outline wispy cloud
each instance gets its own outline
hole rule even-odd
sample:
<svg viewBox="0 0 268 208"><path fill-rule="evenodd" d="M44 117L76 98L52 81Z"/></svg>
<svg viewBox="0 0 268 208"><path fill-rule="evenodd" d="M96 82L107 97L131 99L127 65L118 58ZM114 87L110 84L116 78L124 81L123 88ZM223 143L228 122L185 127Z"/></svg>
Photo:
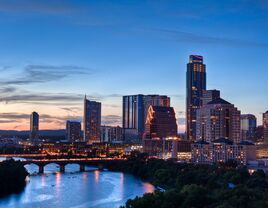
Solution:
<svg viewBox="0 0 268 208"><path fill-rule="evenodd" d="M85 74L89 74L93 73L93 70L83 67L72 65L55 66L51 65L28 65L26 66L25 66L22 73L14 77L10 78L6 78L5 81L0 81L0 85L25 85L35 83L43 83L47 82L60 80L69 76Z"/></svg>
<svg viewBox="0 0 268 208"><path fill-rule="evenodd" d="M122 119L122 117L117 115L104 115L106 116L102 116L102 124L105 125L113 125L111 126L121 125Z"/></svg>
<svg viewBox="0 0 268 208"><path fill-rule="evenodd" d="M11 112L7 113L0 113L0 123L19 123L23 121L28 121L29 123L30 118L30 114L22 113ZM62 116L56 116L45 114L39 114L40 122L49 123L55 123L59 125L61 125L65 124L66 120L74 120L72 119L80 120L83 118L79 116L68 116L70 115Z"/></svg>
<svg viewBox="0 0 268 208"><path fill-rule="evenodd" d="M264 48L268 48L268 43L264 42L258 42L246 40L230 38L222 36L223 37L219 37L207 35L203 35L199 33L194 33L177 30L171 29L165 29L160 28L156 29L151 29L146 31L148 31L160 33L163 37L169 40L177 41L178 42L190 43L207 44L211 44L224 46L235 47L251 47Z"/></svg>

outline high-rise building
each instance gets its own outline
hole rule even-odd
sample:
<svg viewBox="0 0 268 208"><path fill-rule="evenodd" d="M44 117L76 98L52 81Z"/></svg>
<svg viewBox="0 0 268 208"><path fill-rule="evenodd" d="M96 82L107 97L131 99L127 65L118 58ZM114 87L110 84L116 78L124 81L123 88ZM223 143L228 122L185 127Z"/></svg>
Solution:
<svg viewBox="0 0 268 208"><path fill-rule="evenodd" d="M147 112L150 105L157 106L162 106L169 107L170 105L170 99L168 96L160 95L147 95L137 94L139 95L123 96L123 119L124 139L127 141L139 141L143 138L145 127L145 123L147 115Z"/></svg>
<svg viewBox="0 0 268 208"><path fill-rule="evenodd" d="M263 114L263 127L264 141L265 144L268 144L268 111L265 111L267 112Z"/></svg>
<svg viewBox="0 0 268 208"><path fill-rule="evenodd" d="M208 142L213 141L219 138L227 138L231 140L235 143L241 142L240 133L240 111L232 104L220 98L219 98L207 103L207 105L203 106L199 109L197 109L197 122L196 120L197 140L203 140Z"/></svg>
<svg viewBox="0 0 268 208"><path fill-rule="evenodd" d="M115 143L119 143L123 141L123 131L122 127L118 126L101 126L101 142Z"/></svg>
<svg viewBox="0 0 268 208"><path fill-rule="evenodd" d="M209 102L218 98L220 98L220 91L218 90L213 89L215 90L204 90L203 93L202 98L201 96L202 105L206 105Z"/></svg>
<svg viewBox="0 0 268 208"><path fill-rule="evenodd" d="M196 110L202 106L202 103L201 98L203 95L203 91L206 90L206 66L203 62L203 57L198 55L190 55L189 63L187 65L186 96L186 117L187 121L186 126L187 135L187 139L192 141L196 139Z"/></svg>
<svg viewBox="0 0 268 208"><path fill-rule="evenodd" d="M146 122L146 127L145 132L147 140L148 139L162 139L172 137L177 137L177 127L175 113L174 109L172 107L154 106L150 106L148 110Z"/></svg>
<svg viewBox="0 0 268 208"><path fill-rule="evenodd" d="M67 120L66 125L66 138L68 141L69 142L76 142L81 141L81 123L80 121L72 120Z"/></svg>
<svg viewBox="0 0 268 208"><path fill-rule="evenodd" d="M242 114L241 117L241 137L242 141L247 140L254 141L255 134L257 125L256 118L254 115L250 114Z"/></svg>
<svg viewBox="0 0 268 208"><path fill-rule="evenodd" d="M84 114L83 123L84 137L84 141L89 143L100 142L100 136L101 116L101 104L100 102L92 101L88 100L85 95L84 104Z"/></svg>
<svg viewBox="0 0 268 208"><path fill-rule="evenodd" d="M36 112L32 112L31 116L30 117L30 139L32 142L37 141L38 141L39 137L39 114Z"/></svg>
<svg viewBox="0 0 268 208"><path fill-rule="evenodd" d="M124 135L124 139L127 141L137 141L141 138L144 131L144 95L138 94L140 95L123 96L123 119L122 124L123 122Z"/></svg>

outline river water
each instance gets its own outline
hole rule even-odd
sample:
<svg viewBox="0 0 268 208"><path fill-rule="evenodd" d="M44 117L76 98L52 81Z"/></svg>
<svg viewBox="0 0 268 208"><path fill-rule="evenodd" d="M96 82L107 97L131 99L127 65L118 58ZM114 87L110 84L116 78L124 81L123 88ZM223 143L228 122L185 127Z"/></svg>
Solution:
<svg viewBox="0 0 268 208"><path fill-rule="evenodd" d="M136 196L141 196L145 193L154 191L154 188L151 184L143 182L139 179L131 175L119 172L101 171L98 170L93 167L86 167L86 172L79 172L79 166L74 164L66 165L66 173L59 173L59 167L55 164L50 164L46 165L44 174L36 174L39 168L35 165L31 164L26 166L31 175L24 191L19 194L14 194L10 196L0 199L0 208L117 208L125 203L127 200Z"/></svg>

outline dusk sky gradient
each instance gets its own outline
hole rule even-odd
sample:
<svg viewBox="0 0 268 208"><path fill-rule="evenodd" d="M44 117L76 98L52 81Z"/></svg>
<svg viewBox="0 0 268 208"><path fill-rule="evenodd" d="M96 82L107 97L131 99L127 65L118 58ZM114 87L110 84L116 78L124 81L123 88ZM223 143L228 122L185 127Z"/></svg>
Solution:
<svg viewBox="0 0 268 208"><path fill-rule="evenodd" d="M223 98L232 103L243 113L254 113L261 125L261 113L268 110L267 82L268 72L268 1L262 0L255 0L217 1L213 0L195 1L150 0L136 1L116 0L112 1L98 0L94 1L86 0L55 0L51 1L43 0L0 0L0 70L1 74L0 85L0 129L29 130L29 116L32 111L37 111L40 115L40 129L54 129L65 128L65 119L82 119L83 99L85 94L91 99L102 102L103 124L112 125L121 125L122 103L122 96L134 94L163 94L171 97L171 105L175 108L180 131L184 132L185 114L185 93L186 66L190 54L198 54L204 56L204 61L207 66L207 89L219 89Z"/></svg>

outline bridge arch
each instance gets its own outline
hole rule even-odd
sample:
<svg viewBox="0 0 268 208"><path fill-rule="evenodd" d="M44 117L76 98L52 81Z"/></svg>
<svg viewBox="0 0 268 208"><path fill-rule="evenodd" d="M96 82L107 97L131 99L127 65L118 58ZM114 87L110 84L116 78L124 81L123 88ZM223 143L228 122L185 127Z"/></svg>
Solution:
<svg viewBox="0 0 268 208"><path fill-rule="evenodd" d="M30 174L34 174L39 172L39 165L35 163L28 163L24 165L24 166Z"/></svg>

